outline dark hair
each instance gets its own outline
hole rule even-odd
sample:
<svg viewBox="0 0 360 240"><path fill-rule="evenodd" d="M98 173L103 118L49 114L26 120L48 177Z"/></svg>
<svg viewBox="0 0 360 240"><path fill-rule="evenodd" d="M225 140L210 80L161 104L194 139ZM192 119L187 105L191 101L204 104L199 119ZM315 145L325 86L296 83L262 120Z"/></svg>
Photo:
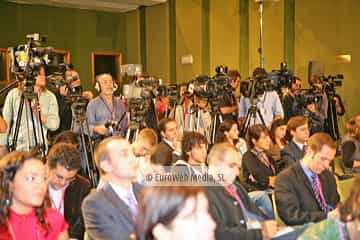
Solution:
<svg viewBox="0 0 360 240"><path fill-rule="evenodd" d="M187 152L191 151L193 148L198 146L202 144L207 144L207 140L204 136L203 134L193 131L192 132L188 131L186 131L183 133L183 137L181 143L183 160L188 163L189 157L187 153Z"/></svg>
<svg viewBox="0 0 360 240"><path fill-rule="evenodd" d="M199 193L203 193L203 189L199 187L171 186L154 186L145 188L141 194L138 208L138 212L136 220L135 228L136 240L147 240L154 239L153 232L154 227L158 224L162 224L168 227L181 211L186 203L186 200L190 198L196 198Z"/></svg>
<svg viewBox="0 0 360 240"><path fill-rule="evenodd" d="M248 129L247 137L248 141L248 143L250 146L250 148L252 148L254 147L254 143L252 141L254 138L257 142L260 139L261 135L261 133L263 133L267 135L269 135L269 132L267 128L263 125L259 124L256 124L252 126Z"/></svg>
<svg viewBox="0 0 360 240"><path fill-rule="evenodd" d="M296 131L297 128L306 124L308 124L308 119L306 117L302 116L294 116L290 118L287 123L287 130L290 134L291 136L291 131Z"/></svg>
<svg viewBox="0 0 360 240"><path fill-rule="evenodd" d="M241 77L240 73L236 70L231 70L228 72L228 76L232 79L230 80L235 81L238 77L241 78Z"/></svg>
<svg viewBox="0 0 360 240"><path fill-rule="evenodd" d="M270 136L273 143L276 144L276 139L275 132L276 134L276 129L281 126L287 125L285 120L281 118L274 120L272 123L270 130ZM285 136L282 140L281 138L280 140L282 144L286 144L286 141Z"/></svg>
<svg viewBox="0 0 360 240"><path fill-rule="evenodd" d="M175 120L173 119L167 118L163 118L163 120L162 118L158 124L159 133L163 132L161 131L165 132L166 130L166 125L171 122L175 122Z"/></svg>
<svg viewBox="0 0 360 240"><path fill-rule="evenodd" d="M356 175L354 180L352 186L350 193L348 197L343 204L341 204L339 208L340 216L341 221L346 222L352 221L360 217L360 209L358 201L359 201L360 197L360 186L359 188L360 182L360 175Z"/></svg>
<svg viewBox="0 0 360 240"><path fill-rule="evenodd" d="M10 208L9 200L12 201L12 195L10 191L10 184L14 179L18 170L22 168L27 160L36 159L33 154L29 152L17 151L13 151L2 158L0 162L0 178L1 182L0 189L0 226L7 226L9 215L9 206ZM50 230L50 224L46 221L45 214L45 209L51 205L46 197L42 205L34 208L38 221L42 227L46 230L46 234L48 234Z"/></svg>
<svg viewBox="0 0 360 240"><path fill-rule="evenodd" d="M228 140L225 134L225 132L229 132L233 125L236 124L234 121L230 119L226 119L220 124L216 133L216 137L215 142L216 143L228 142Z"/></svg>
<svg viewBox="0 0 360 240"><path fill-rule="evenodd" d="M79 170L81 167L81 159L80 154L78 149L75 145L70 143L61 142L52 146L48 154L47 158L50 169L52 169L56 168L57 164L64 167L68 170Z"/></svg>
<svg viewBox="0 0 360 240"><path fill-rule="evenodd" d="M256 67L258 68L255 68L252 75L253 77L262 78L267 76L267 73L265 69L261 67Z"/></svg>
<svg viewBox="0 0 360 240"><path fill-rule="evenodd" d="M77 145L79 144L79 141L77 135L73 132L69 130L66 130L61 132L57 135L56 135L53 141L53 145L54 144L61 142L70 143Z"/></svg>
<svg viewBox="0 0 360 240"><path fill-rule="evenodd" d="M308 141L307 146L316 153L320 151L324 145L325 145L332 149L337 149L337 147L336 143L330 135L326 133L318 132L320 133L316 133L311 136Z"/></svg>

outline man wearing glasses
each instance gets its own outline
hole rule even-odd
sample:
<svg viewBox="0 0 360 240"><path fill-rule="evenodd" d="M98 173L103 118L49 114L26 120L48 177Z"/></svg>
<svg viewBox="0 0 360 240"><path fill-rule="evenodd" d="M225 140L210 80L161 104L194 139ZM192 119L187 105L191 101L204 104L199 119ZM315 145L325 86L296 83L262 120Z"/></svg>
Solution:
<svg viewBox="0 0 360 240"><path fill-rule="evenodd" d="M68 143L57 143L50 149L47 160L48 171L48 185L50 198L53 209L54 208L64 215L65 220L69 223L69 235L71 239L83 239L84 231L84 224L82 216L81 207L82 201L89 193L91 189L91 186L88 180L77 174L81 168L81 161L79 152L76 145Z"/></svg>

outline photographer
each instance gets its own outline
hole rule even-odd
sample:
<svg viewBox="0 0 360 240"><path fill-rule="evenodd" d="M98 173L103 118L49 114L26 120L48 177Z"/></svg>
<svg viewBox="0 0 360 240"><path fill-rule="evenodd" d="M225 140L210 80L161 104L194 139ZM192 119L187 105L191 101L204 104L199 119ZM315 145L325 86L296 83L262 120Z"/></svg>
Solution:
<svg viewBox="0 0 360 240"><path fill-rule="evenodd" d="M245 119L249 110L252 105L251 100L253 100L256 104L256 106L259 110L263 118L265 126L269 128L274 120L279 118L283 118L284 113L279 96L275 90L268 91L264 88L262 91L262 93L254 97L254 99L250 99L249 97L241 96L240 100L239 115L239 121L240 125L243 125L246 119ZM267 74L266 69L258 67L254 70L253 75L254 81L258 81L255 84L255 88L259 85L264 85L260 82L266 80ZM250 125L257 124L262 124L260 117L257 113L256 117L256 121L250 121ZM258 89L255 89L256 93Z"/></svg>
<svg viewBox="0 0 360 240"><path fill-rule="evenodd" d="M235 92L238 87L240 83L241 77L240 73L236 70L230 70L228 74L228 75L231 79L231 83L230 84L232 88L232 93L225 92L220 102L220 111L222 115L223 120L228 119L232 120L236 122L237 121L238 111L238 103L236 99Z"/></svg>
<svg viewBox="0 0 360 240"><path fill-rule="evenodd" d="M39 136L40 129L39 115L39 111L45 139L45 145L47 149L47 138L46 140L47 130L56 130L59 126L58 104L55 95L45 88L46 84L46 80L44 67L41 67L34 80L35 82L33 91L38 97L38 103L35 99L31 99L31 107L26 100L23 106L22 116L17 115L20 104L21 94L24 93L25 87L22 83L19 87L11 90L6 97L3 109L3 114L5 121L10 125L7 133L0 135L0 145L6 145L8 139L10 144L14 138L15 128L15 123L18 117L22 118L21 119L17 141L16 150L28 150L33 147L35 147L34 130L38 141L42 142L41 136ZM34 118L35 129L33 128L30 116L30 111L32 111Z"/></svg>
<svg viewBox="0 0 360 240"><path fill-rule="evenodd" d="M301 88L301 80L299 77L293 76L291 80L290 86L287 89L287 90L284 95L282 100L284 112L284 117L285 121L287 121L292 117L296 115L294 110L295 102L296 101L295 96L299 91Z"/></svg>
<svg viewBox="0 0 360 240"><path fill-rule="evenodd" d="M125 106L123 102L119 97L115 97L113 94L117 87L114 82L112 76L109 74L101 74L96 77L96 84L95 88L99 89L100 95L89 102L86 113L88 120L90 131L91 136L98 140L100 140L108 136L113 135L120 135L125 136L128 125L126 115L125 117L126 111Z"/></svg>

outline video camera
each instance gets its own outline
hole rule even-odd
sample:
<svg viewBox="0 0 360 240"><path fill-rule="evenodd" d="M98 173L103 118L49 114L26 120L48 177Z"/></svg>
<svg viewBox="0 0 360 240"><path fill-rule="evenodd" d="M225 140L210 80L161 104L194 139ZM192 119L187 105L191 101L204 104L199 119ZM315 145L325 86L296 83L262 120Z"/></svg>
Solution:
<svg viewBox="0 0 360 240"><path fill-rule="evenodd" d="M70 70L70 66L64 63L62 63L57 66L57 71L56 71L51 74L47 76L48 83L55 88L58 89L63 86L65 86L69 89L71 89L71 84L75 81L79 79L79 77L75 75L75 76L70 77L66 77L66 71Z"/></svg>
<svg viewBox="0 0 360 240"><path fill-rule="evenodd" d="M204 98L209 100L212 99L220 98L223 94L232 92L231 81L232 80L227 74L227 66L222 65L215 68L216 74L213 78L205 75L197 76L189 85L189 92L196 94L200 98Z"/></svg>
<svg viewBox="0 0 360 240"><path fill-rule="evenodd" d="M298 91L295 95L295 99L298 104L302 107L305 108L310 104L316 103L321 101L323 95L321 91L313 88L309 89L302 89Z"/></svg>
<svg viewBox="0 0 360 240"><path fill-rule="evenodd" d="M335 88L343 86L342 85L342 81L344 78L343 74L338 74L336 75L331 76L333 75L326 76L328 77L322 76L321 78L325 91L335 92Z"/></svg>
<svg viewBox="0 0 360 240"><path fill-rule="evenodd" d="M24 88L24 92L26 97L34 97L33 89L35 84L35 78L39 73L42 67L49 63L51 55L53 52L53 47L42 47L42 44L46 42L47 38L39 33L35 33L26 35L27 43L13 47L8 48L11 64L11 71L15 76L15 77L23 82Z"/></svg>
<svg viewBox="0 0 360 240"><path fill-rule="evenodd" d="M281 88L287 88L291 87L291 83L293 82L294 76L293 72L287 68L287 64L285 61L280 63L280 69L278 70L272 70L272 72L268 73L268 78L271 82L273 86L272 88L277 91L280 92Z"/></svg>

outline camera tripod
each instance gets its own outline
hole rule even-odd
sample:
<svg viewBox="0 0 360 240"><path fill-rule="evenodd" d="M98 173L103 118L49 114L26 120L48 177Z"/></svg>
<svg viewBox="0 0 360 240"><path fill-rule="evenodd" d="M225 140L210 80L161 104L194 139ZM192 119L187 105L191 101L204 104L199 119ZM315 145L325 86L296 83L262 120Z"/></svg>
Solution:
<svg viewBox="0 0 360 240"><path fill-rule="evenodd" d="M250 107L247 112L243 128L242 128L240 133L240 137L244 138L250 126L250 125L252 121L254 125L255 124L257 119L257 116L259 116L261 123L264 126L266 126L265 122L259 108L257 106L257 102L253 100L250 100L252 103Z"/></svg>
<svg viewBox="0 0 360 240"><path fill-rule="evenodd" d="M38 95L33 92L28 92L26 88L21 94L20 101L17 113L17 118L15 124L15 128L13 138L11 143L8 147L10 152L16 150L19 133L23 111L26 106L30 106L29 107L30 116L31 120L34 145L32 147L31 144L32 140L29 132L31 128L28 124L29 123L28 118L28 114L27 109L25 109L27 126L28 130L28 144L29 150L31 149L35 151L36 153L40 153L42 158L45 158L46 154L45 138L44 133L41 117L40 111L36 110L37 114L37 121L35 121L34 113L31 104L35 98L34 105L37 109L39 106L39 99Z"/></svg>
<svg viewBox="0 0 360 240"><path fill-rule="evenodd" d="M208 100L208 104L210 100L211 111L210 113L211 119L210 138L210 143L213 144L215 144L216 131L219 124L223 121L221 112L220 111L220 97L218 96L214 98Z"/></svg>
<svg viewBox="0 0 360 240"><path fill-rule="evenodd" d="M80 148L85 158L85 162L82 162L82 166L84 175L87 175L93 187L96 187L98 183L98 171L93 157L94 155L92 140L90 136L90 130L85 110L83 109L77 109L73 102L72 106L73 118L73 123L71 129L74 133L75 126L78 126L80 137L80 144L81 144ZM84 124L86 128L86 135L84 129ZM87 140L85 136L87 135Z"/></svg>

